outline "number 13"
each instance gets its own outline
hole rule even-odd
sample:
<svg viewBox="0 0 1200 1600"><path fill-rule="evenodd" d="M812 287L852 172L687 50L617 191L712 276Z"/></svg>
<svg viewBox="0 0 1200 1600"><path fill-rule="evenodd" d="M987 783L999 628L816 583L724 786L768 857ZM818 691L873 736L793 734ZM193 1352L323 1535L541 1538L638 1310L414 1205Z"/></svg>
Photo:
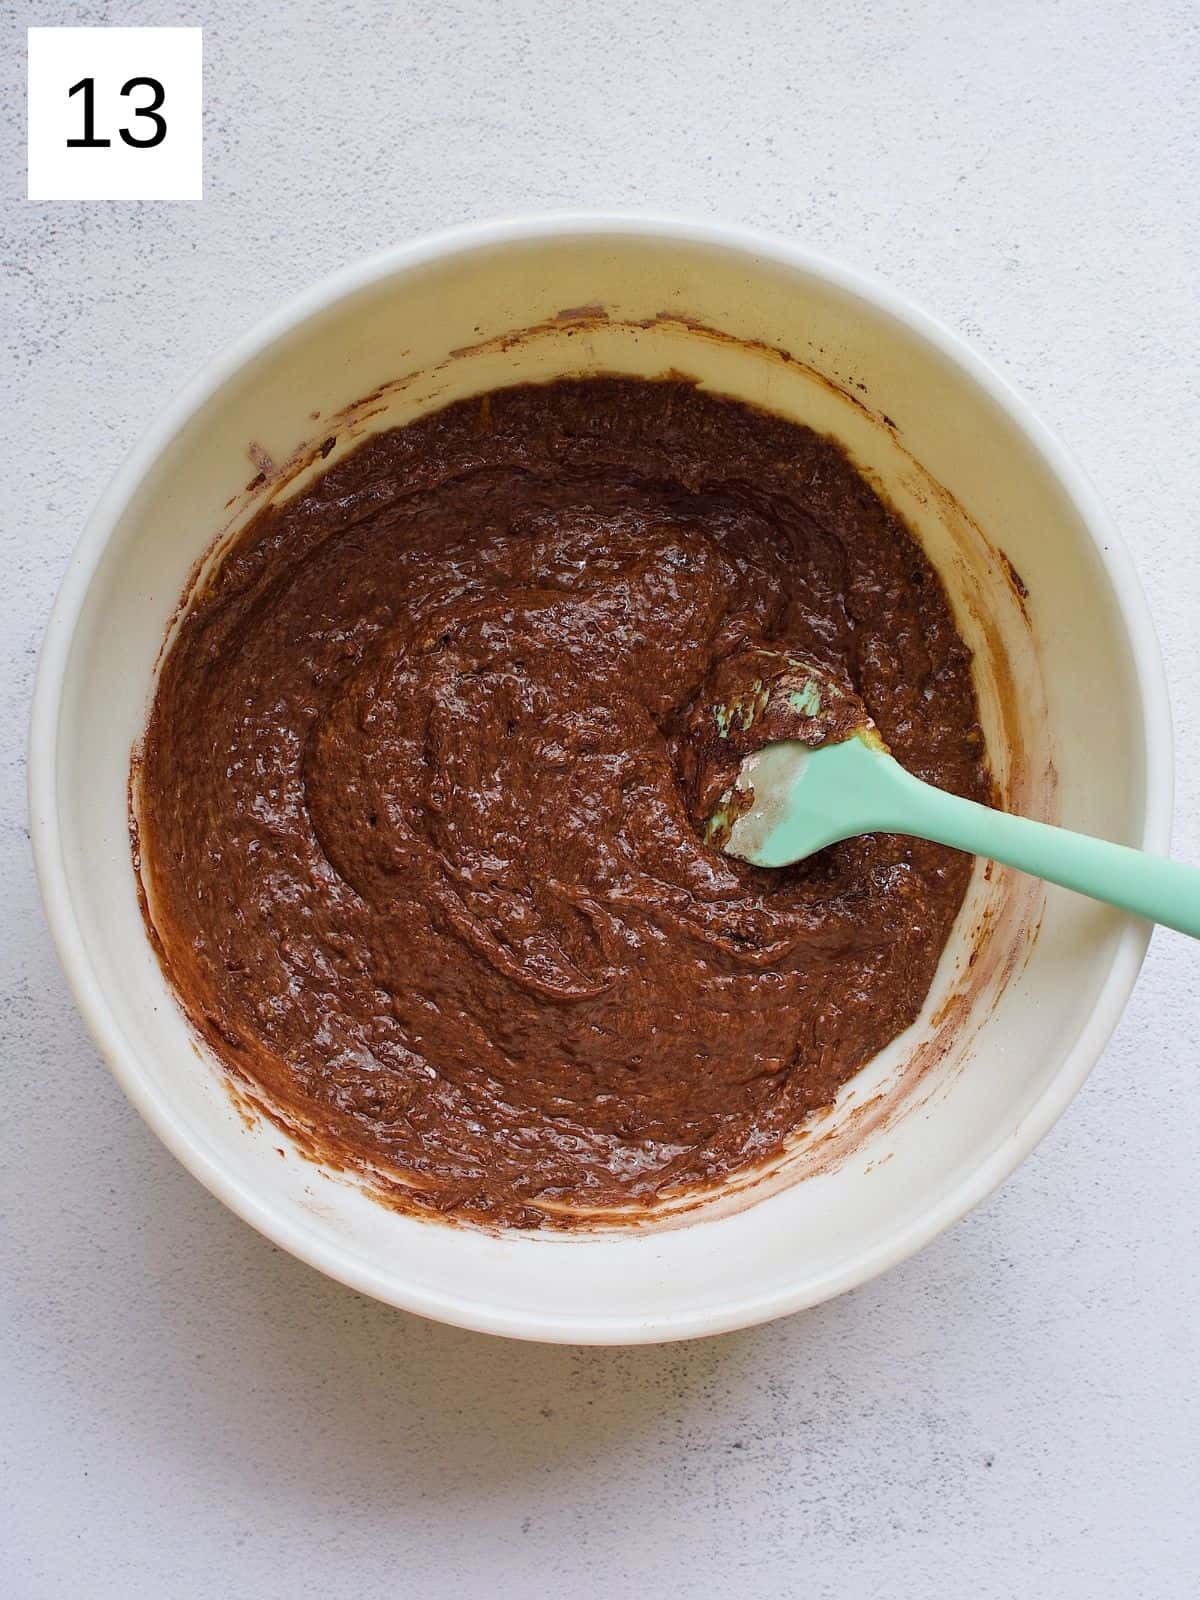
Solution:
<svg viewBox="0 0 1200 1600"><path fill-rule="evenodd" d="M154 125L154 132L144 137L137 136L124 127L118 129L121 140L134 148L151 148L161 143L166 137L167 127L166 119L159 112L165 101L165 92L162 84L157 79L146 77L135 77L128 80L119 91L122 97L128 96L136 89L145 88L153 92L149 105L135 108L135 116L148 118ZM111 139L95 137L95 92L94 77L84 77L67 91L69 98L82 91L84 110L84 136L66 140L68 148L102 148L111 146Z"/></svg>

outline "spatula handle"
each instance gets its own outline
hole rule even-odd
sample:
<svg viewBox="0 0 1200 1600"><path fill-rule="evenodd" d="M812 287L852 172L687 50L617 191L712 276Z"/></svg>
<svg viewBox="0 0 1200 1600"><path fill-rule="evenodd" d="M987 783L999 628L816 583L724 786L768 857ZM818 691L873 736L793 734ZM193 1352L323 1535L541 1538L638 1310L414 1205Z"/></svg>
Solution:
<svg viewBox="0 0 1200 1600"><path fill-rule="evenodd" d="M882 831L908 832L1007 864L1196 937L1200 937L1200 869L1086 835L995 810L927 785L886 757L888 769L886 816L875 825Z"/></svg>

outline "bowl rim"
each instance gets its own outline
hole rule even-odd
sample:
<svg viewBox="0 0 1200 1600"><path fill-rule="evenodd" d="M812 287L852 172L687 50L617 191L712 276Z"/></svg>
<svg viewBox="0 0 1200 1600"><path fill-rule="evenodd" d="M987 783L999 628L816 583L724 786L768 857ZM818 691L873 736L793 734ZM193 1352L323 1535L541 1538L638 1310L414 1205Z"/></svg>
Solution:
<svg viewBox="0 0 1200 1600"><path fill-rule="evenodd" d="M1072 455L1007 379L954 332L884 281L791 241L748 226L647 212L554 211L458 225L380 251L330 274L263 318L209 361L143 431L101 495L68 562L42 641L31 708L28 785L31 842L42 899L58 956L89 1032L128 1099L171 1152L212 1194L274 1243L344 1284L396 1307L476 1331L545 1342L604 1344L647 1343L713 1334L748 1327L809 1307L858 1286L910 1256L990 1194L1040 1142L1081 1087L1119 1021L1149 946L1153 926L1130 917L1121 932L1095 1008L1038 1102L983 1162L925 1206L903 1229L825 1273L788 1288L689 1311L638 1318L514 1311L405 1282L403 1272L366 1263L230 1174L171 1107L143 1067L108 1006L74 912L62 849L57 800L59 728L68 661L86 593L108 542L147 471L195 412L242 367L315 314L385 278L455 256L518 243L606 234L713 246L816 276L874 305L918 335L983 391L1021 432L1071 501L1107 573L1130 649L1141 710L1146 783L1141 847L1164 854L1168 847L1173 799L1172 725L1162 656L1137 570L1096 491Z"/></svg>

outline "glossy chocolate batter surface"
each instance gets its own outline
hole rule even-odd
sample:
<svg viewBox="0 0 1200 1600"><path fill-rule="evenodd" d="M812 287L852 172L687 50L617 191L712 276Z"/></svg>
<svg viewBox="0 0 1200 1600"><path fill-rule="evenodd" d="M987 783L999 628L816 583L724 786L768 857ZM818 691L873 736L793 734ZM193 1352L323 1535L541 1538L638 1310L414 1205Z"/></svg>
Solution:
<svg viewBox="0 0 1200 1600"><path fill-rule="evenodd" d="M290 503L253 521L188 614L164 664L138 773L140 866L163 962L188 1014L237 1079L307 1126L333 1158L380 1168L409 1187L412 1205L465 1218L565 1225L589 1208L648 1204L767 1157L918 1013L966 886L970 861L933 844L885 836L847 841L796 867L768 874L702 844L704 774L696 772L697 734L738 653L765 647L813 656L856 690L896 755L923 779L981 799L989 793L968 660L938 579L907 530L831 442L805 429L677 382L599 379L500 390L369 440Z"/></svg>

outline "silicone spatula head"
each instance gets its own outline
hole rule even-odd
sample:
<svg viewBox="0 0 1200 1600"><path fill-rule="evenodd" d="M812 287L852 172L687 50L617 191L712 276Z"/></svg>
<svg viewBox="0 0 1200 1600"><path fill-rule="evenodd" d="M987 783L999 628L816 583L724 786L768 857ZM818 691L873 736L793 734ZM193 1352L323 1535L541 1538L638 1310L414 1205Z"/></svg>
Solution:
<svg viewBox="0 0 1200 1600"><path fill-rule="evenodd" d="M706 699L691 722L693 810L708 842L732 854L754 858L738 845L739 820L747 816L759 795L797 772L807 753L857 737L879 752L886 748L862 702L842 676L830 665L790 652L754 648L728 658L714 673ZM751 773L759 774L756 788Z"/></svg>

